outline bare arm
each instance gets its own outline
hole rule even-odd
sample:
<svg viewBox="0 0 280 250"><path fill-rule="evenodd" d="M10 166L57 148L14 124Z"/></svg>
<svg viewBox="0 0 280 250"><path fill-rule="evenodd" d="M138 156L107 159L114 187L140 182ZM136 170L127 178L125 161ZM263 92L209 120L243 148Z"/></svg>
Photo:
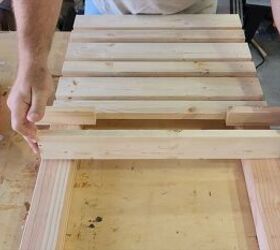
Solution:
<svg viewBox="0 0 280 250"><path fill-rule="evenodd" d="M272 6L273 14L276 25L277 28L280 33L280 1L278 0L271 0L272 4Z"/></svg>
<svg viewBox="0 0 280 250"><path fill-rule="evenodd" d="M14 8L17 25L18 45L18 49L19 59L17 77L8 99L8 105L11 111L11 119L13 129L22 134L34 151L37 151L36 136L36 128L34 123L42 119L47 101L53 89L53 82L47 66L47 61L53 35L61 6L62 0L14 0Z"/></svg>

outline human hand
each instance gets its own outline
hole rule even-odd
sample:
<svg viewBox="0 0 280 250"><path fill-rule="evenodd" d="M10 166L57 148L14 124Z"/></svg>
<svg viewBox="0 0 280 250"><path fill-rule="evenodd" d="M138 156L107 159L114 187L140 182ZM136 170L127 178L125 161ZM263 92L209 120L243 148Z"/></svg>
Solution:
<svg viewBox="0 0 280 250"><path fill-rule="evenodd" d="M52 93L53 89L53 84L51 75L46 67L36 65L28 68L27 70L19 70L16 80L12 88L7 101L7 104L11 112L11 120L12 128L23 136L33 151L34 153L38 153L37 136L36 137L37 131L35 124L37 122L43 118L48 99Z"/></svg>

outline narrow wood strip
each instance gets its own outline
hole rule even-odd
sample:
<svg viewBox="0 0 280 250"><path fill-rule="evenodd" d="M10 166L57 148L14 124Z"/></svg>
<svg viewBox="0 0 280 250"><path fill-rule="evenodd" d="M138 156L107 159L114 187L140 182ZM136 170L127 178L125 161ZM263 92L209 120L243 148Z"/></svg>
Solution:
<svg viewBox="0 0 280 250"><path fill-rule="evenodd" d="M31 206L24 229L21 243L20 250L49 250L62 249L65 235L64 235L71 195L71 190L75 176L77 165L77 161L61 160L57 160L53 161L49 160L43 160L40 165L32 200Z"/></svg>
<svg viewBox="0 0 280 250"><path fill-rule="evenodd" d="M278 131L266 130L204 130L199 131L193 130L174 131L156 130L105 130L63 131L41 131L39 135L39 143L42 157L46 159L249 159L272 158L280 157L280 134Z"/></svg>
<svg viewBox="0 0 280 250"><path fill-rule="evenodd" d="M81 107L77 106L73 107L61 107L47 106L45 112L45 114L42 120L37 123L37 125L92 125L96 124L96 114L94 108L95 107Z"/></svg>
<svg viewBox="0 0 280 250"><path fill-rule="evenodd" d="M199 14L201 15L181 14L175 15L111 15L89 16L84 16L80 15L76 17L74 28L77 29L130 29L134 30L139 29L206 29L241 29L242 27L240 19L238 15L218 14L220 15Z"/></svg>
<svg viewBox="0 0 280 250"><path fill-rule="evenodd" d="M280 107L258 107L238 106L234 106L236 107L232 107L227 111L226 124L228 126L254 126L275 125L280 125Z"/></svg>
<svg viewBox="0 0 280 250"><path fill-rule="evenodd" d="M125 43L132 43L136 42L149 43L240 43L245 42L244 30L238 30L106 30L82 31L78 30L71 32L70 39L71 42L98 43L98 42Z"/></svg>
<svg viewBox="0 0 280 250"><path fill-rule="evenodd" d="M56 99L88 100L172 100L238 100L263 100L263 94L258 78L217 78L205 77L201 78L173 77L168 78L160 77L140 77L136 78L128 77L119 78L113 77L95 77L88 78L84 77L80 77L71 78L65 77L60 79L56 93Z"/></svg>
<svg viewBox="0 0 280 250"><path fill-rule="evenodd" d="M244 43L172 43L69 43L66 55L66 60L75 60L79 61L83 60L108 61L194 61L248 61L252 59L248 45Z"/></svg>
<svg viewBox="0 0 280 250"><path fill-rule="evenodd" d="M242 160L242 164L250 202L256 229L260 250L275 250L280 249L280 209L279 205L280 183L280 159L271 159L267 160ZM266 146L269 145L262 144Z"/></svg>
<svg viewBox="0 0 280 250"><path fill-rule="evenodd" d="M82 106L95 108L97 119L213 119L224 120L226 117L226 112L229 107L242 105L255 106L265 106L267 102L259 101L73 101L55 100L54 105L63 107L68 106L73 107Z"/></svg>
<svg viewBox="0 0 280 250"><path fill-rule="evenodd" d="M97 119L202 119L225 120L226 116L226 112L229 107L234 106L246 105L253 106L265 106L267 102L257 101L72 101L56 100L54 103L55 106L64 107L69 107L83 106L96 109L96 113Z"/></svg>
<svg viewBox="0 0 280 250"><path fill-rule="evenodd" d="M129 76L152 76L150 77L159 76L169 77L174 76L247 76L256 76L256 70L253 62L181 62L156 62L158 63L150 62L116 62L78 61L65 61L63 68L63 76L72 76L76 77L81 76L122 76L126 77Z"/></svg>

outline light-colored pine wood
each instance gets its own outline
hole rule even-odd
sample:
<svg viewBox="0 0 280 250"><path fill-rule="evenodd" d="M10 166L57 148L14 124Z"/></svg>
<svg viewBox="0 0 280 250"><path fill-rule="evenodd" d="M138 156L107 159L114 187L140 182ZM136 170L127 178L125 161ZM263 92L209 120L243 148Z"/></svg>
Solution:
<svg viewBox="0 0 280 250"><path fill-rule="evenodd" d="M86 100L169 100L228 100L232 100L236 101L245 100L263 100L263 94L258 78L215 78L207 77L201 78L197 77L189 78L172 77L168 78L160 77L145 77L131 78L97 77L93 78L80 77L70 78L64 77L60 79L56 93L56 99Z"/></svg>
<svg viewBox="0 0 280 250"><path fill-rule="evenodd" d="M275 125L280 125L280 107L260 107L254 106L256 107L240 106L234 106L236 107L231 107L227 112L226 122L227 126L254 126Z"/></svg>
<svg viewBox="0 0 280 250"><path fill-rule="evenodd" d="M121 29L130 30L145 29L143 30L152 29L184 29L223 29L241 29L242 27L240 19L238 15L232 15L224 14L216 15L202 14L198 15L184 14L176 14L174 15L110 15L90 16L86 16L78 15L75 21L74 29L103 29L101 30L110 29Z"/></svg>
<svg viewBox="0 0 280 250"><path fill-rule="evenodd" d="M80 107L76 105L74 106L76 107L63 107L47 106L45 112L45 114L42 120L37 123L37 125L92 125L96 124L96 113L94 107Z"/></svg>
<svg viewBox="0 0 280 250"><path fill-rule="evenodd" d="M72 107L83 106L95 109L97 119L206 119L225 120L227 111L229 107L234 106L246 105L251 106L265 106L267 102L259 101L77 101L72 101L56 100L54 103L55 106L64 107Z"/></svg>
<svg viewBox="0 0 280 250"><path fill-rule="evenodd" d="M242 165L250 201L258 239L260 250L276 250L280 249L280 209L279 205L280 183L280 159L272 159L268 160L242 160ZM263 144L264 148L268 145Z"/></svg>
<svg viewBox="0 0 280 250"><path fill-rule="evenodd" d="M243 30L102 30L86 31L82 30L82 31L77 30L72 32L70 38L72 42L83 42L90 43L107 42L118 43L133 43L137 42L148 43L168 43L166 42L175 43L186 43L184 42L193 43L223 43L241 43L245 41L244 33Z"/></svg>
<svg viewBox="0 0 280 250"><path fill-rule="evenodd" d="M41 159L41 161L33 194L31 205L24 228L20 246L20 250L64 250L65 236L69 212L72 192L79 161L67 160L45 160ZM66 131L70 129L81 129L81 126L73 125L55 125L50 128Z"/></svg>
<svg viewBox="0 0 280 250"><path fill-rule="evenodd" d="M41 131L39 135L39 145L41 150L41 154L44 159L251 159L274 158L280 157L280 132L267 130L211 130L193 131L187 130L179 131L157 130L97 130L78 131L80 130L62 131Z"/></svg>
<svg viewBox="0 0 280 250"><path fill-rule="evenodd" d="M189 250L259 250L258 246L243 175L240 160L117 160L105 160L103 161L82 161L78 171L73 194L66 239L65 249L70 250L84 249L95 250ZM98 216L103 218L102 222L94 222Z"/></svg>
<svg viewBox="0 0 280 250"><path fill-rule="evenodd" d="M65 61L63 68L63 76L75 76L73 77L85 76L89 77L94 76L125 76L123 77L131 76L152 76L150 77L161 76L167 77L174 76L235 76L240 77L245 76L249 77L252 76L256 76L256 70L253 62L181 62L139 62L141 61L133 62L116 62L110 61L106 62L96 61Z"/></svg>
<svg viewBox="0 0 280 250"><path fill-rule="evenodd" d="M21 250L58 250L62 249L64 240L68 214L72 188L75 176L77 165L77 161L61 160L54 161L50 160L48 161L43 160L40 165L30 209L24 228L20 249Z"/></svg>
<svg viewBox="0 0 280 250"><path fill-rule="evenodd" d="M185 61L251 61L251 55L247 43L69 43L65 59L69 61L74 60L81 61L79 60L110 61Z"/></svg>

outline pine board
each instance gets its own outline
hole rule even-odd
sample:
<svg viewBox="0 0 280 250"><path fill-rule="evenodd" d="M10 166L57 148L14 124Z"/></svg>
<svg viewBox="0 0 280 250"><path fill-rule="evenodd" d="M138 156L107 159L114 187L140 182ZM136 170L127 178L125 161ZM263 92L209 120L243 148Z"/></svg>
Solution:
<svg viewBox="0 0 280 250"><path fill-rule="evenodd" d="M85 77L74 77L72 78L62 77L59 82L56 94L56 99L87 100L165 100L169 101L174 100L196 100L237 101L248 100L256 101L264 99L258 78L230 78L192 77L172 77L168 78L160 77L128 77L124 78L120 77L116 78L110 77L93 77L89 78Z"/></svg>
<svg viewBox="0 0 280 250"><path fill-rule="evenodd" d="M276 158L280 157L280 132L271 130L192 130L173 131L169 130L88 130L81 131L77 130L68 131L61 130L48 130L39 132L39 143L42 159L259 159ZM265 149L262 145L266 145Z"/></svg>
<svg viewBox="0 0 280 250"><path fill-rule="evenodd" d="M73 43L69 43L66 55L66 60L70 61L85 61L89 60L100 61L146 61L144 62L153 61L251 61L251 55L247 43Z"/></svg>
<svg viewBox="0 0 280 250"><path fill-rule="evenodd" d="M190 29L240 29L242 28L240 19L238 15L230 15L226 14L216 15L204 15L177 14L173 15L163 15L165 16L157 15L127 15L123 16L117 15L83 16L77 16L76 21L75 19L74 29L92 29L97 30L101 29L103 30L110 29L108 30L117 29L133 30L142 29L146 30L149 29L177 29L181 30Z"/></svg>
<svg viewBox="0 0 280 250"><path fill-rule="evenodd" d="M96 113L97 120L108 119L158 119L162 120L169 119L190 119L219 120L225 120L227 111L229 107L242 105L253 106L266 106L266 102L260 101L167 101L124 101L89 101L73 100L67 101L59 99L54 102L54 106L63 107L73 107L82 106L94 109Z"/></svg>
<svg viewBox="0 0 280 250"><path fill-rule="evenodd" d="M279 204L280 182L280 159L271 159L269 160L242 160L243 169L250 201L260 248L260 250L275 250L280 249L280 211Z"/></svg>
<svg viewBox="0 0 280 250"><path fill-rule="evenodd" d="M136 42L149 43L168 43L166 42L175 43L203 43L201 42L210 43L240 43L245 41L244 33L242 29L238 30L93 30L95 31L87 30L74 30L71 34L70 38L71 42L76 42L97 43L101 42L122 43L132 43Z"/></svg>
<svg viewBox="0 0 280 250"><path fill-rule="evenodd" d="M186 76L190 77L197 76L205 76L209 77L213 76L222 77L227 77L232 76L241 77L245 76L247 77L256 76L256 70L253 62L194 62L147 62L135 61L131 62L115 61L65 61L63 68L63 76L84 77L102 76L125 77L130 76L134 77L139 76L151 77L160 76L168 77L175 76Z"/></svg>

